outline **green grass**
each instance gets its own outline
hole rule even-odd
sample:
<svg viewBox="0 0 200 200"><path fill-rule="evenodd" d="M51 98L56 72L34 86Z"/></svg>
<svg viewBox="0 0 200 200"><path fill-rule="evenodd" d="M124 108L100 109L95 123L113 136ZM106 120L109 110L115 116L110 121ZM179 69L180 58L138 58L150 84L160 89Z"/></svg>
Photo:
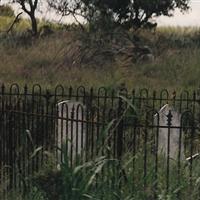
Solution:
<svg viewBox="0 0 200 200"><path fill-rule="evenodd" d="M118 161L109 159L105 157L100 157L92 161L81 164L75 167L71 167L66 163L61 166L61 171L50 170L46 169L36 174L33 179L32 186L27 193L23 196L15 192L7 199L10 200L51 200L56 199L69 200L84 200L88 199L99 200L145 200L149 199L170 200L174 200L178 199L185 200L189 199L194 200L199 198L200 180L200 176L199 169L200 161L198 160L193 163L193 167L192 186L191 184L189 172L189 164L182 163L182 165L179 178L177 164L175 161L171 161L169 177L169 183L170 181L168 192L166 192L166 158L159 157L157 178L155 178L155 158L149 154L147 161L147 169L146 176L144 176L144 158L142 152L138 152L134 157L129 154L125 156L120 165ZM121 175L122 169L125 173L127 180L125 181L124 176Z"/></svg>
<svg viewBox="0 0 200 200"><path fill-rule="evenodd" d="M15 18L16 17L12 17L0 16L0 32L2 32L7 31L10 26L13 22ZM27 29L28 27L29 29L30 24L29 20L23 19L24 20L20 20L19 23L18 23L15 25L13 30L15 31L13 32L21 32Z"/></svg>

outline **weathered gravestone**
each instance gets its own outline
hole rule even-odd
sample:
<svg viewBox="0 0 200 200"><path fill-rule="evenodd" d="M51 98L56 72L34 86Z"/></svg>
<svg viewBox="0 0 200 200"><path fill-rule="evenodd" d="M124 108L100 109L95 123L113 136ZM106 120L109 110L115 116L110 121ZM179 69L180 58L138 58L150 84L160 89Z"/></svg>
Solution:
<svg viewBox="0 0 200 200"><path fill-rule="evenodd" d="M158 153L163 155L167 157L169 152L169 158L176 160L178 159L179 154L180 152L180 159L183 160L185 159L184 150L184 137L183 133L182 131L182 135L180 130L181 124L181 114L168 104L166 104L159 110L158 114L154 115L154 125L158 126L159 130L158 135ZM158 122L158 117L159 119L159 125Z"/></svg>
<svg viewBox="0 0 200 200"><path fill-rule="evenodd" d="M67 155L68 160L71 164L78 156L83 156L83 151L85 148L86 135L85 120L85 106L80 102L70 100L66 100L59 103L58 103L57 107L58 111L57 134L57 146L59 150L59 153L57 153L58 159L58 163L63 162L64 160L64 155L66 156Z"/></svg>

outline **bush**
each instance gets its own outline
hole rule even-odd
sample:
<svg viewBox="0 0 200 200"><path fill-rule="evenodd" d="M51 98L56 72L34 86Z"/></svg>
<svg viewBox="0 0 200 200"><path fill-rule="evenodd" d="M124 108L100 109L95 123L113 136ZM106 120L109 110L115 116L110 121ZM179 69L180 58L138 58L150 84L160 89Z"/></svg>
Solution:
<svg viewBox="0 0 200 200"><path fill-rule="evenodd" d="M0 5L0 16L4 16L13 17L15 16L14 11L11 6L7 5Z"/></svg>

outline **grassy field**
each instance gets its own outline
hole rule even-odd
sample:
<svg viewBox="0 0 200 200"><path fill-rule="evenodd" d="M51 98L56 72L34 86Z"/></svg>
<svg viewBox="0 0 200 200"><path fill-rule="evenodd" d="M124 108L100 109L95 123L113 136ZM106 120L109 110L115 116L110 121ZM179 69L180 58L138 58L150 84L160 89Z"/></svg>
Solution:
<svg viewBox="0 0 200 200"><path fill-rule="evenodd" d="M199 78L200 76L200 30L197 28L161 27L154 33L139 33L142 38L141 43L148 46L152 49L155 59L150 61L138 62L132 62L131 58L127 59L123 57L117 56L112 59L101 57L97 59L103 60L103 64L91 62L92 57L81 66L76 63L77 57L82 54L77 42L80 38L79 31L65 31L58 26L55 32L47 37L43 37L36 40L32 39L26 39L23 32L28 26L28 21L22 20L14 29L14 33L7 35L1 33L0 42L0 52L1 60L0 67L1 73L0 78L0 82L10 83L17 82L21 84L28 83L26 84L39 83L45 86L50 87L59 84L70 85L74 86L81 85L99 87L99 86L112 87L116 87L123 83L129 88L149 88L157 90L161 88L173 89L196 89L200 84ZM0 17L0 30L6 30L12 20L4 17ZM50 26L56 26L51 24Z"/></svg>

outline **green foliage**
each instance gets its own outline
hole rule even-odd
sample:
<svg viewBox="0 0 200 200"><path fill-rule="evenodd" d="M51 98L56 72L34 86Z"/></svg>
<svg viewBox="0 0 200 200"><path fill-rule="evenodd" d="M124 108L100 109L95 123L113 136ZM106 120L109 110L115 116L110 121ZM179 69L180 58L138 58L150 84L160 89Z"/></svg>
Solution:
<svg viewBox="0 0 200 200"><path fill-rule="evenodd" d="M7 5L0 5L0 16L13 17L15 16L14 11L11 6Z"/></svg>
<svg viewBox="0 0 200 200"><path fill-rule="evenodd" d="M163 1L157 0L116 0L112 1L108 0L77 0L72 3L68 0L61 0L53 1L49 0L50 6L57 10L63 15L68 15L72 14L72 16L80 15L85 18L88 22L93 24L100 25L100 29L105 29L107 26L101 27L101 24L105 24L110 22L115 23L123 26L127 29L132 28L138 28L147 26L149 28L156 26L156 24L151 23L152 16L160 16L162 15L167 16L171 16L174 10L178 9L182 11L188 10L189 6L188 7L189 0L161 0Z"/></svg>
<svg viewBox="0 0 200 200"><path fill-rule="evenodd" d="M192 182L193 186L191 188L190 163L181 163L180 175L179 177L177 164L175 161L171 161L169 172L169 179L170 183L168 192L166 192L166 158L162 157L159 157L158 168L157 174L155 171L155 157L148 153L147 160L147 167L146 176L144 176L144 152L137 149L138 153L134 156L126 153L120 165L118 160L107 159L104 157L99 157L92 161L72 167L66 163L63 164L60 171L51 170L45 169L34 176L32 186L27 194L22 198L20 194L14 193L15 197L11 195L10 200L18 199L15 196L19 196L18 200L55 200L53 199L61 200L78 200L76 199L85 200L89 199L98 200L100 199L105 200L123 200L127 199L132 200L137 199L144 200L148 199L167 200L165 199L175 200L179 197L181 200L185 200L189 199L193 200L198 199L200 194L199 191L200 187L199 160L194 161L193 166Z"/></svg>

